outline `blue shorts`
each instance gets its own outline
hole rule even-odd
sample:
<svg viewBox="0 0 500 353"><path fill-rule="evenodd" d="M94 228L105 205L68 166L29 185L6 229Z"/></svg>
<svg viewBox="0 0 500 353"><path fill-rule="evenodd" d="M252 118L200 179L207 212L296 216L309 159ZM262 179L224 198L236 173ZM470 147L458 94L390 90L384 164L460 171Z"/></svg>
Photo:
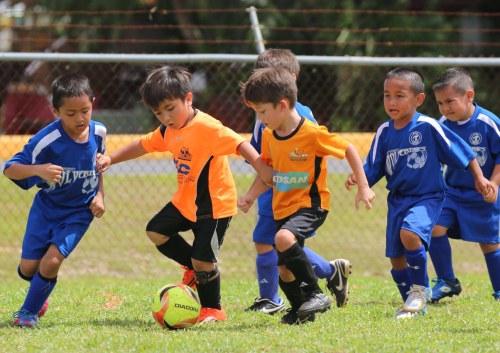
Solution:
<svg viewBox="0 0 500 353"><path fill-rule="evenodd" d="M437 224L444 227L449 228L447 235L451 238L478 243L499 243L500 198L494 203L488 203L484 200L483 196L474 189L454 188L450 187L446 194L446 199L440 216L438 220Z"/></svg>
<svg viewBox="0 0 500 353"><path fill-rule="evenodd" d="M277 232L276 227L276 220L272 217L265 216L263 215L259 215L257 223L253 233L253 243L262 243L266 244L275 245L275 237ZM314 232L311 236L315 235Z"/></svg>
<svg viewBox="0 0 500 353"><path fill-rule="evenodd" d="M51 201L45 198L42 202L38 193L34 201L29 214L26 230L23 241L22 252L21 258L35 260L40 259L45 255L51 243L56 245L63 256L67 258L79 242L87 230L94 217L89 208L64 208L58 207Z"/></svg>
<svg viewBox="0 0 500 353"><path fill-rule="evenodd" d="M388 208L386 238L386 257L392 258L396 258L405 254L404 247L400 235L401 229L405 229L414 232L421 238L427 252L431 238L432 230L438 219L445 200L445 196L444 192L414 196L408 196L389 193L387 198L388 204Z"/></svg>

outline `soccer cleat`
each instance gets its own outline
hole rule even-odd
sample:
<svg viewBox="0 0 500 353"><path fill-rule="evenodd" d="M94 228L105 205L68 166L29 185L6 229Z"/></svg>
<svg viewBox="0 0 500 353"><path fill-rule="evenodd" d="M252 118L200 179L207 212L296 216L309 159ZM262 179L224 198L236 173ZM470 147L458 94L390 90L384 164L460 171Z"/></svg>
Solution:
<svg viewBox="0 0 500 353"><path fill-rule="evenodd" d="M456 279L456 282L449 281L436 278L431 281L436 283L432 289L432 297L430 301L432 303L436 303L440 300L446 297L451 297L455 295L459 295L462 290L461 285L458 279Z"/></svg>
<svg viewBox="0 0 500 353"><path fill-rule="evenodd" d="M342 259L338 259L330 262L330 263L335 269L333 276L326 283L326 287L330 292L335 299L337 303L337 307L344 307L348 299L348 279L351 272L351 268L352 266L348 260Z"/></svg>
<svg viewBox="0 0 500 353"><path fill-rule="evenodd" d="M183 278L181 283L190 287L191 289L196 290L196 282L194 274L194 270L192 270L188 268L185 266L180 266L181 268L185 270Z"/></svg>
<svg viewBox="0 0 500 353"><path fill-rule="evenodd" d="M432 291L430 287L426 287L418 285L413 285L408 293L407 291L408 297L403 306L403 310L407 312L411 312L415 313L423 311L426 306L427 301L430 299Z"/></svg>
<svg viewBox="0 0 500 353"><path fill-rule="evenodd" d="M494 297L495 301L499 301L500 303L500 291L498 292L496 292L491 295Z"/></svg>
<svg viewBox="0 0 500 353"><path fill-rule="evenodd" d="M49 299L47 299L39 313L37 315L38 318L42 317L45 313L48 308L49 303Z"/></svg>
<svg viewBox="0 0 500 353"><path fill-rule="evenodd" d="M221 306L220 310L212 308L210 308L202 307L197 322L202 323L207 323L219 321L223 321L225 320L227 316L225 312Z"/></svg>
<svg viewBox="0 0 500 353"><path fill-rule="evenodd" d="M314 313L310 315L303 319L299 319L297 312L291 308L287 308L289 309L286 309L286 314L282 317L280 322L283 324L292 325L299 325L308 322L314 322L316 317Z"/></svg>
<svg viewBox="0 0 500 353"><path fill-rule="evenodd" d="M25 309L21 309L13 314L12 317L16 319L13 323L14 326L23 327L32 327L38 324L38 319L37 315L33 314L29 311Z"/></svg>
<svg viewBox="0 0 500 353"><path fill-rule="evenodd" d="M423 310L417 313L405 311L402 306L396 310L396 315L395 313L394 318L398 319L409 318L414 317L418 315L425 315L427 311L427 306L425 306Z"/></svg>
<svg viewBox="0 0 500 353"><path fill-rule="evenodd" d="M280 297L280 301L278 304L266 298L256 298L253 305L246 309L245 310L246 312L250 311L255 312L259 311L266 314L273 315L279 312L285 311L285 305L284 301Z"/></svg>
<svg viewBox="0 0 500 353"><path fill-rule="evenodd" d="M314 293L305 299L305 300L297 311L297 314L300 320L304 320L311 315L318 312L325 312L330 309L331 305L331 301L327 295L320 293Z"/></svg>

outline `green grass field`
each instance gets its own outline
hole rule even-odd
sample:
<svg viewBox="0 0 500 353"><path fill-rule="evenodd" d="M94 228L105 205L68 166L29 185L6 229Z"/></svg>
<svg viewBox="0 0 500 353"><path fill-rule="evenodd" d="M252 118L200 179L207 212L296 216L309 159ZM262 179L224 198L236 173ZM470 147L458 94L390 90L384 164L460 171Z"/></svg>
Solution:
<svg viewBox="0 0 500 353"><path fill-rule="evenodd" d="M0 351L173 351L268 351L392 351L399 350L436 351L500 351L498 321L500 306L494 301L483 257L477 245L458 241L452 242L455 269L464 286L464 291L460 297L429 307L429 315L399 322L391 318L401 304L397 290L390 276L390 262L384 257L386 216L386 191L382 183L373 188L377 195L371 211L354 209L354 194L343 189L344 175L330 174L329 187L332 193L331 210L327 221L307 245L328 260L340 257L348 258L353 264L350 305L341 310L336 308L318 317L317 322L299 327L282 327L278 318L244 313L243 309L250 305L258 294L255 271L255 252L252 242L252 233L256 218L255 208L247 216L240 213L234 217L221 250L219 265L223 281L223 304L228 313L228 321L214 325L196 326L190 331L164 332L152 319L150 311L151 299L156 290L167 283L180 281L182 272L176 265L161 256L147 239L144 230L149 219L171 199L175 185L175 175L105 176L106 213L102 219L95 220L79 245L64 264L59 275L59 283L52 297L50 309L38 328L31 330L13 329L10 315L20 307L25 295L26 283L19 279L16 273L27 216L36 190L24 192L4 177L0 177L2 213L0 249L0 274L2 281L0 296ZM252 176L234 175L239 194L243 193L253 180ZM434 276L434 269L429 265L430 276Z"/></svg>

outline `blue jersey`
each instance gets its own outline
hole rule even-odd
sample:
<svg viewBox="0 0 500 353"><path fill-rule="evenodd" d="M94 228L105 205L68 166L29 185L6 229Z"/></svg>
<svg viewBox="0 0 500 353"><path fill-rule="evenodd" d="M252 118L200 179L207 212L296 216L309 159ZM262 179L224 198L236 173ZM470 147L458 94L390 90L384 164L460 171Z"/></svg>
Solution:
<svg viewBox="0 0 500 353"><path fill-rule="evenodd" d="M490 179L496 165L500 163L500 121L497 116L474 103L475 107L474 115L464 124L459 125L458 122L454 122L442 117L439 121L463 139L472 149L475 152L477 160L483 172L485 178ZM446 183L450 186L464 188L475 189L475 183L472 173L468 170L464 171L452 168L447 168L445 175Z"/></svg>
<svg viewBox="0 0 500 353"><path fill-rule="evenodd" d="M92 200L99 188L98 181L99 175L95 170L97 153L105 153L106 129L101 123L90 121L89 128L90 128L88 142L78 143L68 136L61 125L61 121L57 120L43 129L29 140L22 151L18 153L5 164L4 170L14 163L26 165L39 165L49 163L60 166L64 169L60 182L56 183L47 181L39 177L35 176L20 180L12 180L21 188L27 190L35 185L40 188L39 195L42 200L50 199L55 206L66 207L79 207L86 206Z"/></svg>
<svg viewBox="0 0 500 353"><path fill-rule="evenodd" d="M264 192L258 199L258 214L264 216L275 217L272 209L273 187ZM262 133L266 127L261 124L260 120L257 120L254 129L251 141L250 142L252 146L256 149L259 154L261 154ZM313 116L311 109L297 102L295 108L296 112L301 116L317 124L317 122Z"/></svg>
<svg viewBox="0 0 500 353"><path fill-rule="evenodd" d="M421 195L446 191L447 187L442 172L442 163L457 169L465 170L475 155L471 148L457 135L436 120L416 112L411 121L403 129L395 129L392 120L382 124L378 129L374 139L364 168L370 187L374 185L385 175L387 182L387 188L392 193L406 195Z"/></svg>

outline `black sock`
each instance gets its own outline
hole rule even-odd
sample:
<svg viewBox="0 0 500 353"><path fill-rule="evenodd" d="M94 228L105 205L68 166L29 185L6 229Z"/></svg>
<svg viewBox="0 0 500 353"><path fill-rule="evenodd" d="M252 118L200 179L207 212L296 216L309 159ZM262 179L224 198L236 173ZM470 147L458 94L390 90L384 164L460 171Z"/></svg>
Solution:
<svg viewBox="0 0 500 353"><path fill-rule="evenodd" d="M34 276L27 276L22 273L20 269L20 264L18 267L18 273L19 277L26 281L30 282L32 281Z"/></svg>
<svg viewBox="0 0 500 353"><path fill-rule="evenodd" d="M221 301L220 288L221 282L220 275L220 271L217 276L212 280L204 284L197 283L197 289L200 301L201 307L212 308L216 309L221 310L220 299Z"/></svg>
<svg viewBox="0 0 500 353"><path fill-rule="evenodd" d="M186 242L184 238L178 234L173 236L165 243L156 247L160 252L167 257L175 261L181 265L193 270L192 259L192 246Z"/></svg>
<svg viewBox="0 0 500 353"><path fill-rule="evenodd" d="M322 293L322 291L318 285L318 281L311 264L304 251L298 242L282 253L286 268L291 271L303 292L307 296L313 293Z"/></svg>
<svg viewBox="0 0 500 353"><path fill-rule="evenodd" d="M299 285L299 281L295 280L291 282L284 282L280 276L279 281L279 285L281 289L284 293L290 304L292 308L296 312L303 302L304 298L304 293Z"/></svg>

